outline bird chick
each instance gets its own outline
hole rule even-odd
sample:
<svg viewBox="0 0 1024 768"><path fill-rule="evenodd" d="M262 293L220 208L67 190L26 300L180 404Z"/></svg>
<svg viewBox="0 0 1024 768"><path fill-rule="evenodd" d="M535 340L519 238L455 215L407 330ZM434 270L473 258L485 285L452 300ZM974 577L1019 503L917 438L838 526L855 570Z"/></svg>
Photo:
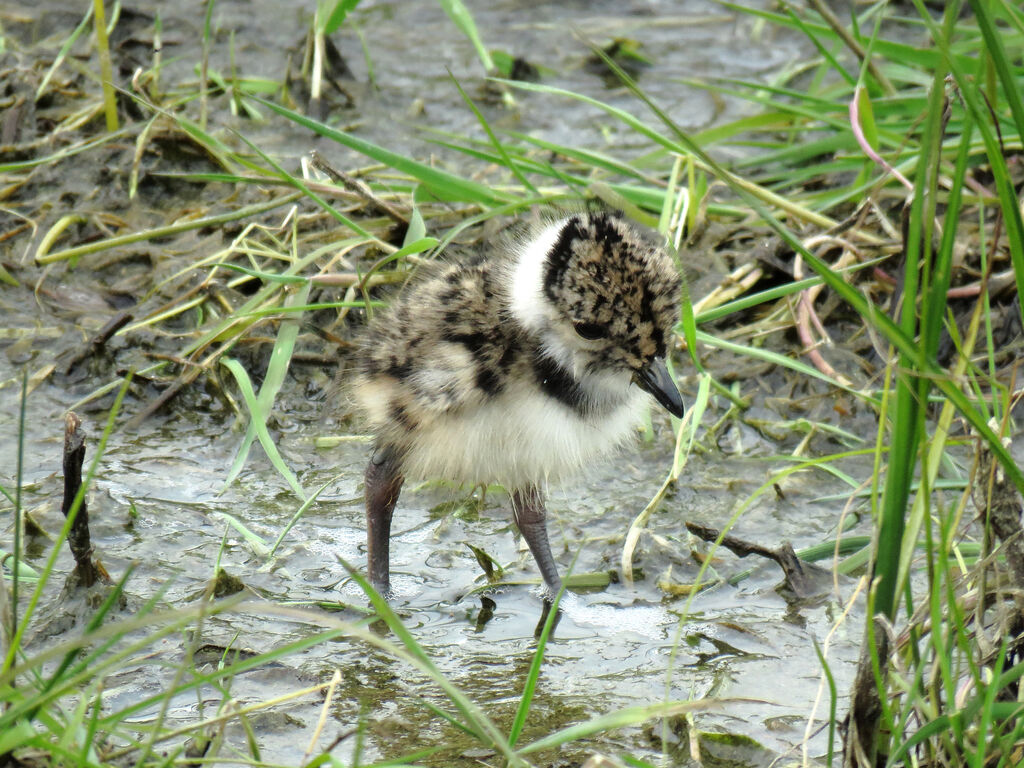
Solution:
<svg viewBox="0 0 1024 768"><path fill-rule="evenodd" d="M352 391L377 440L365 477L369 581L383 594L390 590L389 542L392 514L405 478L440 478L464 484L499 483L510 492L514 517L551 592L562 587L546 532L543 487L612 452L630 437L648 394L678 418L684 405L664 362L680 302L681 279L671 257L617 213L578 213L547 224L530 236L467 261L444 265L406 290L371 323L362 340Z"/></svg>

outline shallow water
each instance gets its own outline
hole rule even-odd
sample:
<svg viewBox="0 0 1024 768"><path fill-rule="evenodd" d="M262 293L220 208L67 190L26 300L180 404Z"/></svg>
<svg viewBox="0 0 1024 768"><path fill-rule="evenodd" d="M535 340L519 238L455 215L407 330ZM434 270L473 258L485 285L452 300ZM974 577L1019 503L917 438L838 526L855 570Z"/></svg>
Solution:
<svg viewBox="0 0 1024 768"><path fill-rule="evenodd" d="M823 643L843 606L832 596L805 604L790 603L774 590L781 577L774 565L756 564L753 576L736 587L721 585L697 596L687 612L685 599L667 599L653 583L672 564L674 580L685 583L695 578L697 567L689 558L682 520L720 524L762 479L768 466L756 460L714 457L692 460L679 489L652 520L638 550L645 580L566 596L559 624L547 650L540 688L523 742L560 727L623 707L707 696L726 700L717 710L696 716L698 728L747 735L769 750L784 752L800 744L820 679L811 639ZM360 444L319 452L310 447L317 429L299 429L278 441L307 490L331 481L315 507L292 529L272 563L252 550L217 514L228 513L270 542L300 503L259 455L231 488L218 495L240 435L171 418L167 427L136 437L114 435L90 497L94 544L107 569L119 576L132 560L141 561L128 588L136 605L162 587L169 606L196 600L213 574L215 561L270 603L340 601L357 607L367 603L336 557L359 565L364 561L359 479L367 450ZM537 586L507 586L488 590L494 617L481 625L482 597L466 594L480 583L480 571L465 543L478 545L510 568L510 579L536 578L534 564L515 546L506 498L494 492L477 518L432 518L428 510L464 492L434 488L404 493L396 513L392 546L396 610L441 671L506 728L529 666L542 605ZM339 668L344 678L322 743L353 726L365 706L372 733L366 745L369 755L393 756L434 743L476 745L443 727L416 702L418 697L445 704L433 684L388 657L370 653L359 643L337 642L320 645L234 679L232 696L243 703L265 700L323 680ZM564 573L574 559L579 572L617 568L622 533L660 483L671 447L665 429L653 443L551 494L553 544ZM812 500L835 486L810 478L784 482L786 499L755 504L733 532L761 542L815 543L834 523L838 509ZM204 626L203 642L263 653L319 629L315 611L306 622L267 617L257 602L242 612L211 617ZM47 470L29 474L28 508L47 531L59 528L59 442L30 427L26 465ZM260 718L263 759L294 762L296 738L305 744L316 723L323 697L309 694ZM168 668L159 674L122 673L108 683L105 704L113 709L157 692L174 674ZM861 618L857 611L833 641L829 659L840 690L846 690L853 668ZM182 693L168 713L168 725L188 725L197 715L196 696ZM656 747L650 729L636 728L614 742L639 756ZM174 662L182 654L181 638L169 638L154 650ZM717 570L727 576L749 565L720 552ZM823 736L811 740L810 754L824 752ZM215 708L220 696L209 689L205 705ZM71 558L62 553L58 571L67 572ZM852 594L852 583L841 581L844 599ZM155 706L137 715L143 721L157 713ZM9 387L3 413L14 410ZM128 504L138 515L128 526ZM43 615L61 608L52 601Z"/></svg>
<svg viewBox="0 0 1024 768"><path fill-rule="evenodd" d="M697 573L683 521L720 525L782 464L767 457L788 451L800 436L778 443L740 424L692 458L679 484L652 519L636 553L643 580L567 595L522 742L621 707L708 696L725 700L716 710L695 715L698 729L749 736L766 749L737 749L744 764L767 764L773 752L798 752L821 676L812 641L824 643L854 585L840 580L841 595L797 605L777 593L778 569L719 553L713 569L727 576L754 565L754 574L737 586L720 585L692 599L666 597L656 583L672 566L672 581L689 583ZM114 432L98 470L89 501L94 547L115 578L138 562L128 590L136 607L161 588L170 606L195 602L219 564L267 602L366 602L338 559L363 564L361 480L368 447L361 441L318 450L314 439L350 431L323 394L326 374L295 366L270 424L280 450L307 492L328 484L317 502L290 532L272 561L256 553L220 514L230 515L270 542L301 503L256 448L235 484L223 485L243 432L218 400L198 395L153 417L134 433ZM507 729L532 657L541 602L535 586L503 586L485 592L494 605L492 618L481 621L480 571L466 543L481 547L509 569L509 579L536 578L534 566L513 539L507 497L490 493L479 511L446 514L469 491L427 486L405 491L396 512L392 550L396 610L442 672ZM629 3L491 3L472 8L487 44L523 54L557 71L544 82L578 90L633 110L635 103L620 89L608 89L582 66L588 51L568 30L602 41L615 34L640 39L652 62L640 82L688 130L737 116L744 107L672 80L704 76L766 77L799 55L798 47L711 3L637 2ZM435 4L369 3L359 16L380 90L369 89L356 36L346 31L337 36L356 76L354 130L385 146L419 155L435 151L416 128L429 125L463 133L478 129L444 70L471 84L480 72L472 50ZM434 744L456 745L434 764L476 764L476 745L425 711L417 697L444 704L436 688L406 666L353 641L320 644L235 678L230 694L242 704L265 700L343 674L319 746L366 720L365 758L392 757ZM550 490L551 536L562 571L592 572L618 570L623 532L664 480L674 447L666 419L658 413L654 437L571 483ZM21 370L36 371L103 325L110 308L96 301L106 278L83 270L46 274L45 285L64 287L60 301L35 300L30 285L43 274L24 268L22 289L0 288L4 327L22 331L0 357L0 430L16 435ZM60 530L61 446L64 410L109 377L46 378L27 399L23 487L25 509L50 533ZM797 474L780 483L783 494L764 494L743 515L732 533L772 546L788 539L798 548L833 536L843 503L815 503L817 497L843 489L824 475ZM236 31L236 66L246 73L280 77L286 49L303 34L300 14L263 1L216 3L217 41ZM547 139L629 155L628 138L617 125L583 107L519 93L520 115L494 114L502 127L534 131ZM204 642L262 652L316 631L316 610L302 620L270 616L257 603L204 621ZM314 733L324 697L309 693L254 717L264 760L295 765ZM161 690L172 678L186 641L173 634L105 683L104 705L115 710ZM591 747L652 758L662 750L658 726L646 726L572 746L560 759L573 763ZM170 52L183 57L166 68L169 82L192 71L202 18L183 19L161 6ZM862 622L857 609L831 640L830 660L840 693L847 691ZM266 126L238 122L268 150L294 157L309 150L309 137L277 120ZM215 710L222 693L208 688L174 697L167 725L185 725ZM109 396L84 410L91 461L111 401ZM76 17L41 13L35 38L68 33ZM16 444L12 438L0 443L3 485L13 488ZM140 385L126 401L126 414L136 412L155 392ZM39 569L48 552L46 542L30 541L30 565ZM675 762L684 760L688 746L671 730L667 741ZM44 617L60 613L57 579L41 610ZM20 264L29 244L18 239L6 246L6 258ZM815 734L808 749L811 756L824 752L824 734ZM215 47L215 66L227 68L224 45ZM232 725L228 741L243 746L243 732ZM157 706L135 715L141 725L155 717ZM719 418L728 406L715 402L707 423ZM683 377L684 397L693 400L693 378ZM60 575L72 568L66 551L57 562ZM10 516L4 516L5 549L11 540ZM337 747L347 761L354 738ZM823 439L811 445L822 452L836 447ZM335 148L331 160L344 166L344 152ZM758 401L764 416L782 418Z"/></svg>

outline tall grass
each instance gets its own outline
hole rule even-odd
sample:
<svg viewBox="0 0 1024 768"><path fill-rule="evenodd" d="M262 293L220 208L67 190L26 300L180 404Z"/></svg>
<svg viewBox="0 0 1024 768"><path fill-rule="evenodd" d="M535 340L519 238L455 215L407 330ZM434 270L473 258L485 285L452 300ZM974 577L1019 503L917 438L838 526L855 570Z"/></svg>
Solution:
<svg viewBox="0 0 1024 768"><path fill-rule="evenodd" d="M875 325L898 350L887 398L889 418L880 421L878 441L878 524L865 652L849 715L845 765L898 765L913 757L928 765L1014 765L1020 758L1016 705L996 706L998 698L1016 699L1016 679L1024 668L1005 675L1008 625L994 625L965 609L962 590L973 588L986 595L986 566L955 572L965 508L970 488L957 505L935 504L932 487L946 454L954 410L976 429L980 455L993 452L1011 428L1012 379L996 375L990 336L987 368L976 368L972 359L989 300L984 286L953 364L940 365L937 354L942 334L960 335L947 308L955 245L967 236L982 260L984 276L991 274L993 256L1000 245L1008 251L1018 289L1015 303L1020 310L1021 267L1020 208L1007 168L1008 152L1019 153L1024 124L1019 118L1022 71L1007 59L997 22L1009 25L1008 40L1020 41L1020 10L1002 3L971 3L974 18L966 22L959 17L960 3L948 3L940 25L921 2L914 3L935 44L925 110L916 117L916 132L900 136L901 153L882 167L901 165L913 171L913 184L904 210L902 291L891 326L874 306L857 307L867 323ZM981 161L991 170L996 190L971 197L980 227L973 229L963 209L972 166ZM865 59L851 97L886 92ZM1022 476L1009 454L1000 454L1001 470L1016 489L1018 509ZM791 16L774 20L825 36L826 27ZM881 132L854 125L854 137L861 145ZM897 622L900 602L907 612L903 630ZM871 37L867 49L893 48ZM987 210L995 208L995 226L985 226ZM930 419L928 404L941 407L938 420ZM918 471L922 480L912 496L912 479ZM966 49L979 53L974 62L962 54ZM983 474L972 477L970 483L987 483ZM992 461L975 465L994 473ZM992 504L981 501L985 519ZM894 49L880 63L885 71ZM1006 241L999 240L1000 226L1005 226Z"/></svg>

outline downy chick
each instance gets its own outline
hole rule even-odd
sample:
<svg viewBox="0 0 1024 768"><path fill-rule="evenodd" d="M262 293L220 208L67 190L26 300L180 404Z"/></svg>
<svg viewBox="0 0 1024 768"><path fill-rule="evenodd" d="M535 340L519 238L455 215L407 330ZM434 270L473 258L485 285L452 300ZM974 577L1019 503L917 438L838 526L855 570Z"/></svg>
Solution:
<svg viewBox="0 0 1024 768"><path fill-rule="evenodd" d="M557 592L562 583L547 538L543 488L549 480L558 480L614 451L631 436L648 394L675 416L683 416L683 401L663 362L680 303L681 281L671 257L616 213L577 213L545 225L528 237L471 260L446 265L412 285L372 322L364 336L352 391L377 440L365 477L369 578L381 593L390 591L389 540L392 514L405 478L440 478L460 483L501 483L510 493L515 519L551 592Z"/></svg>

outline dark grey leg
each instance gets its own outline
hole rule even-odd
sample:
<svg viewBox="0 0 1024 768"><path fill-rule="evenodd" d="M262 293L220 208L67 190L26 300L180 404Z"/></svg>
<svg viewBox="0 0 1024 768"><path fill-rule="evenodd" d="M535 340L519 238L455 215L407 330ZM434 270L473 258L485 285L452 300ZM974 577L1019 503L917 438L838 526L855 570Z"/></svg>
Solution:
<svg viewBox="0 0 1024 768"><path fill-rule="evenodd" d="M401 460L392 449L382 448L375 451L365 471L365 486L368 572L370 582L382 595L387 596L390 590L389 540L393 511L399 496L404 479L401 470Z"/></svg>
<svg viewBox="0 0 1024 768"><path fill-rule="evenodd" d="M511 497L515 521L530 549L539 568L545 583L552 594L558 594L562 583L550 548L545 520L546 514L543 497L539 489L534 486L526 489L513 491Z"/></svg>
<svg viewBox="0 0 1024 768"><path fill-rule="evenodd" d="M553 605L553 600L546 597L542 601L542 612L535 627L534 636L538 640L541 636ZM554 637L554 633L562 615L562 611L560 607L554 619L551 631L550 637Z"/></svg>

